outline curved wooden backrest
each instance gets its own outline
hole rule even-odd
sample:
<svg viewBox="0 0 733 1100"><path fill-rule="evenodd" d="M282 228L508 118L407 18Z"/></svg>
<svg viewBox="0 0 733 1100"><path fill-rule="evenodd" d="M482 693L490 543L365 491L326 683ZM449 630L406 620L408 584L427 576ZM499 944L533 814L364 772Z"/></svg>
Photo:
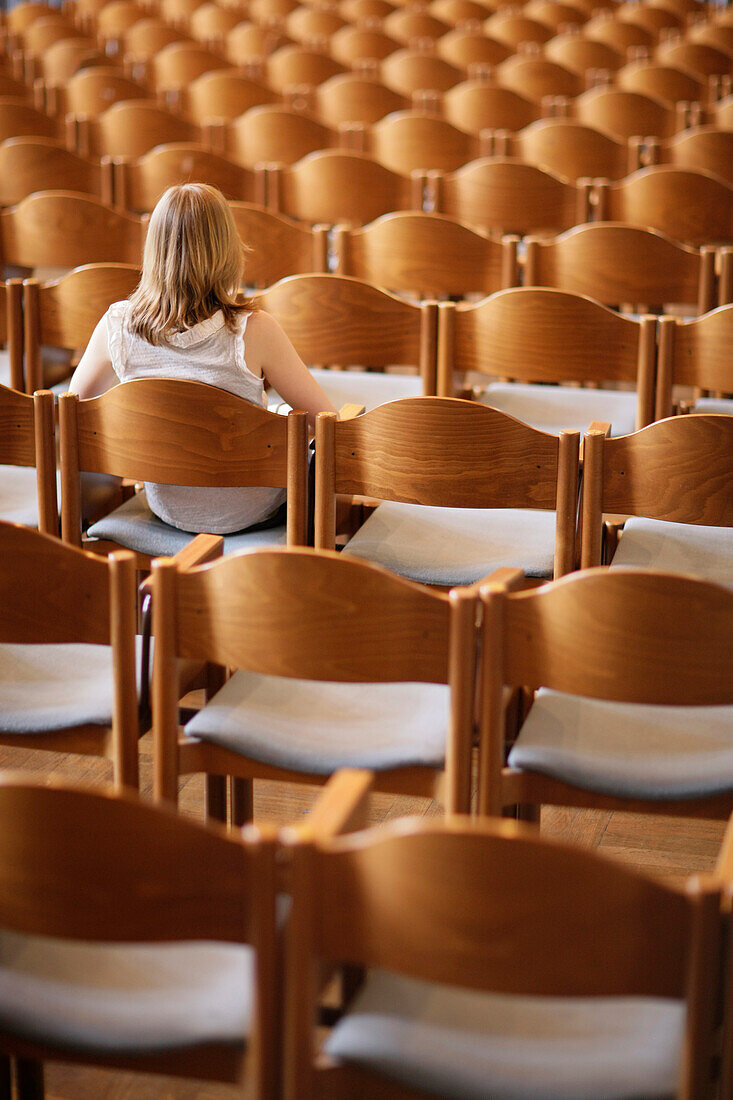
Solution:
<svg viewBox="0 0 733 1100"><path fill-rule="evenodd" d="M93 195L107 203L111 203L112 195L110 165L101 166L66 149L55 138L22 136L6 140L0 144L0 205L10 205L18 203L33 192L49 189L60 189Z"/></svg>
<svg viewBox="0 0 733 1100"><path fill-rule="evenodd" d="M616 73L616 83L619 88L662 100L671 105L681 101L704 101L707 90L704 82L691 73L667 64L645 60L629 63Z"/></svg>
<svg viewBox="0 0 733 1100"><path fill-rule="evenodd" d="M383 25L385 32L407 46L416 40L435 41L451 29L451 25L433 14L423 11L398 8L384 18Z"/></svg>
<svg viewBox="0 0 733 1100"><path fill-rule="evenodd" d="M479 142L476 136L454 126L446 120L430 113L412 110L393 113L372 126L368 134L368 145L370 154L392 170L407 175L414 171L425 171L436 170L450 172L477 158L480 152Z"/></svg>
<svg viewBox="0 0 733 1100"><path fill-rule="evenodd" d="M276 101L277 97L274 92L263 84L253 80L234 70L215 70L203 74L186 86L181 92L181 106L186 116L199 125L208 120L220 120L231 121L252 107Z"/></svg>
<svg viewBox="0 0 733 1100"><path fill-rule="evenodd" d="M494 11L494 3L484 3L479 0L432 0L427 9L432 14L456 28L461 23L473 21L483 21Z"/></svg>
<svg viewBox="0 0 733 1100"><path fill-rule="evenodd" d="M614 73L625 64L625 55L606 43L596 41L577 33L566 33L558 35L545 44L543 51L544 57L585 78L588 70L601 70Z"/></svg>
<svg viewBox="0 0 733 1100"><path fill-rule="evenodd" d="M267 83L276 91L283 92L288 85L316 85L337 74L345 71L345 67L328 55L299 45L288 45L278 49L266 59L265 68Z"/></svg>
<svg viewBox="0 0 733 1100"><path fill-rule="evenodd" d="M616 19L610 11L603 11L593 16L584 26L583 33L588 39L605 43L623 55L630 49L640 48L650 51L657 37L642 27Z"/></svg>
<svg viewBox="0 0 733 1100"><path fill-rule="evenodd" d="M221 57L196 44L179 42L169 44L153 56L150 67L154 87L158 91L167 89L184 87L204 73L224 68L225 64Z"/></svg>
<svg viewBox="0 0 733 1100"><path fill-rule="evenodd" d="M415 50L406 48L392 53L382 61L380 71L382 81L399 93L409 96L418 91L430 90L442 93L465 79L465 73L440 57Z"/></svg>
<svg viewBox="0 0 733 1100"><path fill-rule="evenodd" d="M273 209L310 223L327 222L334 224L340 222L364 224L385 213L403 209L420 209L422 205L422 181L410 179L390 170L365 154L327 150L312 153L296 163L271 176L268 202Z"/></svg>
<svg viewBox="0 0 733 1100"><path fill-rule="evenodd" d="M313 103L315 112L320 120L328 126L337 127L344 123L354 122L367 126L393 112L409 108L410 100L389 88L378 80L356 73L345 73L336 75L313 90Z"/></svg>
<svg viewBox="0 0 733 1100"><path fill-rule="evenodd" d="M695 303L698 313L705 313L715 306L715 249L698 250L678 243L656 231L622 223L600 222L575 227L555 238L526 238L525 285L553 287L576 294L588 295L612 307L625 303L642 303L648 306L665 303Z"/></svg>
<svg viewBox="0 0 733 1100"><path fill-rule="evenodd" d="M442 215L420 212L403 212L385 215L361 229L336 228L336 245L339 273L352 276L399 291L416 293L425 297L465 296L470 293L488 294L518 283L516 240L508 238L503 243L478 233L462 223Z"/></svg>
<svg viewBox="0 0 733 1100"><path fill-rule="evenodd" d="M282 46L292 44L277 25L262 25L252 22L242 21L227 35L224 44L224 54L229 62L234 65L242 65L250 62L257 65L260 77L265 75L261 70L259 59L267 57Z"/></svg>
<svg viewBox="0 0 733 1100"><path fill-rule="evenodd" d="M650 4L640 4L626 2L616 13L617 18L643 28L653 35L655 40L660 39L662 31L670 30L679 31L684 23L683 17L675 13L668 8Z"/></svg>
<svg viewBox="0 0 733 1100"><path fill-rule="evenodd" d="M540 117L541 111L539 105L522 95L509 89L477 80L468 80L457 85L444 94L442 107L445 118L468 131L476 133L483 129L505 129L511 131L520 130Z"/></svg>
<svg viewBox="0 0 733 1100"><path fill-rule="evenodd" d="M669 137L679 129L674 110L661 100L620 88L600 87L591 89L576 98L572 106L573 117L586 124L606 132L619 139L625 140L637 136Z"/></svg>
<svg viewBox="0 0 733 1100"><path fill-rule="evenodd" d="M660 159L679 168L709 172L724 180L729 186L733 186L733 132L716 128L715 126L703 126L683 131L667 141L660 149Z"/></svg>
<svg viewBox="0 0 733 1100"><path fill-rule="evenodd" d="M467 70L472 65L497 65L511 55L511 49L503 42L499 42L476 29L469 27L459 26L441 37L435 44L435 53L457 68Z"/></svg>
<svg viewBox="0 0 733 1100"><path fill-rule="evenodd" d="M672 318L662 318L659 337L659 360L657 386L657 417L670 415L672 411L672 386L677 385L693 386L728 393L733 392L733 367L729 353L731 336L733 329L733 305L724 305L699 318L689 322L677 322Z"/></svg>
<svg viewBox="0 0 733 1100"><path fill-rule="evenodd" d="M509 58L496 67L495 78L502 87L506 87L539 104L547 96L577 96L583 91L584 81L578 74L553 61L534 55L524 55L520 54Z"/></svg>
<svg viewBox="0 0 733 1100"><path fill-rule="evenodd" d="M482 25L485 33L509 46L515 51L522 43L529 42L543 44L553 37L555 32L553 28L542 22L524 15L521 11L513 10L505 12L500 10L489 17Z"/></svg>
<svg viewBox="0 0 733 1100"><path fill-rule="evenodd" d="M554 0L529 0L523 9L525 15L546 24L559 32L563 26L579 27L589 19L589 12L579 6Z"/></svg>
<svg viewBox="0 0 733 1100"><path fill-rule="evenodd" d="M663 42L657 47L656 56L659 60L673 66L687 70L703 78L720 74L729 76L733 75L733 56L726 51L701 42L680 41L674 40L670 42Z"/></svg>
<svg viewBox="0 0 733 1100"><path fill-rule="evenodd" d="M338 146L340 139L339 134L315 119L280 104L269 104L251 108L229 125L226 139L227 150L237 161L250 167L260 163L278 163L290 165L315 151Z"/></svg>
<svg viewBox="0 0 733 1100"><path fill-rule="evenodd" d="M272 23L275 18L283 19L292 11L298 7L298 0L251 0L249 7L249 17L259 23Z"/></svg>
<svg viewBox="0 0 733 1100"><path fill-rule="evenodd" d="M169 25L158 17L150 17L138 21L125 32L122 38L124 52L132 62L147 62L160 51L172 43L178 42L186 38L185 34L174 27Z"/></svg>
<svg viewBox="0 0 733 1100"><path fill-rule="evenodd" d="M48 4L31 0L22 0L22 2L15 6L6 13L6 18L8 29L15 34L20 34L37 19L49 16L52 12Z"/></svg>
<svg viewBox="0 0 733 1100"><path fill-rule="evenodd" d="M572 181L589 177L620 178L639 167L639 154L637 149L583 123L568 118L550 118L536 121L520 132L509 136L507 153Z"/></svg>
<svg viewBox="0 0 733 1100"><path fill-rule="evenodd" d="M3 96L0 100L0 142L19 136L42 136L48 138L57 138L57 126L55 120L10 96Z"/></svg>
<svg viewBox="0 0 733 1100"><path fill-rule="evenodd" d="M16 206L0 213L1 250L3 261L27 267L46 266L72 267L91 262L140 263L146 224L138 217L115 210L96 199L72 192L58 191L41 191L27 197Z"/></svg>
<svg viewBox="0 0 733 1100"><path fill-rule="evenodd" d="M122 157L140 157L158 144L172 142L188 142L196 144L201 143L201 131L198 126L147 100L117 103L95 119L85 120L79 126L78 151L84 155Z"/></svg>
<svg viewBox="0 0 733 1100"><path fill-rule="evenodd" d="M487 232L516 233L521 235L546 229L559 231L588 220L588 191L538 168L510 158L483 158L470 163L453 173L433 180L435 210L450 215Z"/></svg>
<svg viewBox="0 0 733 1100"><path fill-rule="evenodd" d="M119 40L126 31L136 23L148 17L148 10L135 0L111 0L96 14L96 25L99 35L108 42L114 43L113 49L118 53L120 44Z"/></svg>
<svg viewBox="0 0 733 1100"><path fill-rule="evenodd" d="M334 11L301 5L288 14L284 20L284 28L289 37L295 41L306 44L319 40L329 39L343 27L347 25L347 21Z"/></svg>
<svg viewBox="0 0 733 1100"><path fill-rule="evenodd" d="M86 68L79 71L61 88L49 90L49 108L56 113L67 113L96 117L117 102L147 98L150 94L148 89L124 75L122 71L103 66Z"/></svg>
<svg viewBox="0 0 733 1100"><path fill-rule="evenodd" d="M202 43L221 42L225 37L241 20L242 16L240 11L233 8L228 8L213 2L205 2L198 7L191 14L188 21L188 29L193 38Z"/></svg>
<svg viewBox="0 0 733 1100"><path fill-rule="evenodd" d="M309 227L284 216L251 203L233 202L230 206L239 235L248 250L245 259L245 282L247 286L267 287L290 275L326 271L328 241L325 227Z"/></svg>
<svg viewBox="0 0 733 1100"><path fill-rule="evenodd" d="M99 66L110 63L103 52L97 48L92 38L66 38L48 47L34 62L38 73L48 84L62 85L81 69L94 65Z"/></svg>
<svg viewBox="0 0 733 1100"><path fill-rule="evenodd" d="M722 51L733 52L733 26L715 22L703 21L690 27L687 38L695 42L704 43Z"/></svg>
<svg viewBox="0 0 733 1100"><path fill-rule="evenodd" d="M256 172L206 148L200 144L178 143L171 142L154 148L135 161L121 160L114 163L115 196L116 204L123 209L137 213L151 212L162 194L171 186L195 181L211 185L219 189L228 200L248 200L265 205L265 179L263 171Z"/></svg>
<svg viewBox="0 0 733 1100"><path fill-rule="evenodd" d="M352 66L362 62L379 62L393 53L402 48L402 43L376 27L346 24L329 39L329 51L334 58L344 65Z"/></svg>

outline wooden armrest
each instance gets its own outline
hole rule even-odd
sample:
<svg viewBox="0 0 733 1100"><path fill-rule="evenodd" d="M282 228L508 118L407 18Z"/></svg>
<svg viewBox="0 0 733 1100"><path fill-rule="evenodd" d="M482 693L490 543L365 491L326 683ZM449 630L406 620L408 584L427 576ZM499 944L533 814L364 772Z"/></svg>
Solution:
<svg viewBox="0 0 733 1100"><path fill-rule="evenodd" d="M365 410L365 406L354 403L346 403L339 409L338 418L341 421L352 419L364 414Z"/></svg>
<svg viewBox="0 0 733 1100"><path fill-rule="evenodd" d="M514 567L502 567L495 570L470 586L468 586L470 591L477 593L483 589L508 592L521 590L525 588L527 578L522 570Z"/></svg>
<svg viewBox="0 0 733 1100"><path fill-rule="evenodd" d="M303 824L288 831L296 841L307 841L332 838L365 827L369 792L373 782L373 775L369 770L341 769L329 780L317 802Z"/></svg>

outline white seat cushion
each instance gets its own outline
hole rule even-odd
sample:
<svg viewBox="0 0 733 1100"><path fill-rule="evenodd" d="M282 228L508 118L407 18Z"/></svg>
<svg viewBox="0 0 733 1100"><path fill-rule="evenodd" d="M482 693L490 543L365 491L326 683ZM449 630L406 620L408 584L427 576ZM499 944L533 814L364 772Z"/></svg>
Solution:
<svg viewBox="0 0 733 1100"><path fill-rule="evenodd" d="M634 431L636 426L637 396L635 392L520 383L490 383L479 399L482 403L501 410L543 431L554 434L564 430L586 431L593 420L611 422L611 436L625 435Z"/></svg>
<svg viewBox="0 0 733 1100"><path fill-rule="evenodd" d="M390 374L382 372L352 371L342 371L323 369L312 369L311 372L336 408L348 403L361 404L368 410L390 401L422 395L422 380L418 375L398 374Z"/></svg>
<svg viewBox="0 0 733 1100"><path fill-rule="evenodd" d="M689 707L655 706L604 702L541 689L508 757L510 767L543 773L585 789L616 796L652 799L700 797L733 791L733 706Z"/></svg>
<svg viewBox="0 0 733 1100"><path fill-rule="evenodd" d="M634 516L626 522L611 566L691 574L733 588L733 528L667 522Z"/></svg>
<svg viewBox="0 0 733 1100"><path fill-rule="evenodd" d="M694 409L695 413L706 413L733 414L733 399L729 398L699 398L695 404Z"/></svg>
<svg viewBox="0 0 733 1100"><path fill-rule="evenodd" d="M185 728L188 735L213 742L238 753L272 765L315 774L328 774L341 767L360 767L380 770L408 765L442 766L444 759L449 717L449 689L444 685L424 683L343 683L311 681L261 675L239 670Z"/></svg>
<svg viewBox="0 0 733 1100"><path fill-rule="evenodd" d="M632 1097L669 1097L675 1094L684 1027L684 1006L677 1001L634 998L537 998L489 994L428 983L376 971L371 973L345 1018L333 1030L324 1048L330 1057L352 1063L402 1083L453 1100L628 1100Z"/></svg>
<svg viewBox="0 0 733 1100"><path fill-rule="evenodd" d="M7 522L17 523L32 527L38 527L37 482L35 467L26 467L7 465L1 465L0 470L0 519Z"/></svg>
<svg viewBox="0 0 733 1100"><path fill-rule="evenodd" d="M0 1029L30 1039L83 1050L140 1053L179 1048L205 1041L242 1042L250 1029L252 1013L253 952L250 947L214 943L108 945L26 936L4 931L0 935Z"/></svg>
<svg viewBox="0 0 733 1100"><path fill-rule="evenodd" d="M473 583L498 567L510 566L522 569L528 577L551 577L553 573L555 534L555 512L525 509L477 509L441 508L387 501L380 504L345 547L343 553L378 564L419 582L440 585L453 585Z"/></svg>

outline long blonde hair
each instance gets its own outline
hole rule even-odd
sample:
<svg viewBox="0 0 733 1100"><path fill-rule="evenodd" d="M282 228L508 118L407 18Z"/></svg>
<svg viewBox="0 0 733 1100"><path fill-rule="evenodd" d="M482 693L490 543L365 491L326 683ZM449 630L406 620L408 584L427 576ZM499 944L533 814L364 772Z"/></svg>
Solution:
<svg viewBox="0 0 733 1100"><path fill-rule="evenodd" d="M244 267L245 247L239 239L233 217L224 196L214 187L201 183L188 183L171 187L160 197L151 215L144 251L141 281L130 298L129 329L153 345L164 344L170 335L190 328L221 310L228 329L235 330L239 313L252 308L252 303L243 299L239 293Z"/></svg>

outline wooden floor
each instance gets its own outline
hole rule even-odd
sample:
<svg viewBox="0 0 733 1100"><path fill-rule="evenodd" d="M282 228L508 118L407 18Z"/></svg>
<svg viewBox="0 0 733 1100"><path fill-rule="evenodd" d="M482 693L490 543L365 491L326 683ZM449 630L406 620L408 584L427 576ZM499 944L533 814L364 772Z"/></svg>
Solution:
<svg viewBox="0 0 733 1100"><path fill-rule="evenodd" d="M542 814L542 833L588 848L594 848L611 857L666 878L679 879L691 873L712 870L724 829L720 823L547 807ZM125 1073L116 1073L51 1064L46 1066L46 1084L48 1100L233 1100L242 1094L235 1088ZM19 769L87 783L104 782L109 778L109 765L103 761L0 747L0 769ZM263 782L255 784L255 818L283 823L292 822L305 815L320 791L316 788ZM374 824L404 815L438 815L441 807L424 799L377 795L372 797L371 820ZM182 784L180 806L184 812L200 817L203 800L203 777L193 775ZM142 740L142 794L150 793L151 775L149 737Z"/></svg>

